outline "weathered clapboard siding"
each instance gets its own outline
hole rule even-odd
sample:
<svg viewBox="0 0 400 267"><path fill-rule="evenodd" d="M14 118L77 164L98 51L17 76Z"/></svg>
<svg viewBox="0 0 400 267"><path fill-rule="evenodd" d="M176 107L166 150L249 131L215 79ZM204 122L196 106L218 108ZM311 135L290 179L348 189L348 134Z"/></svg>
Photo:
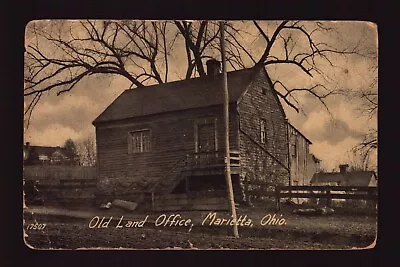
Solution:
<svg viewBox="0 0 400 267"><path fill-rule="evenodd" d="M285 116L279 102L262 70L249 86L248 90L239 103L240 143L241 162L242 172L242 180L248 175L247 179L263 180L267 183L278 183L289 184L288 159L288 152L286 120ZM260 121L262 118L266 124L266 142L261 144L261 134Z"/></svg>
<svg viewBox="0 0 400 267"><path fill-rule="evenodd" d="M178 174L182 165L175 166L177 162L185 160L187 154L195 153L194 130L194 124L196 119L206 117L217 118L217 122L218 150L223 150L223 119L221 106L217 106L204 109L196 109L180 111L129 119L127 120L102 124L96 127L96 135L98 154L98 162L100 179L105 179L116 180L130 184L135 181L139 184L130 188L138 191L145 190L158 180L175 179ZM128 154L128 133L132 131L141 130L142 129L150 129L151 147L150 152ZM238 143L235 135L237 123L231 123L231 148L238 149ZM232 111L231 120L235 121L236 114Z"/></svg>
<svg viewBox="0 0 400 267"><path fill-rule="evenodd" d="M309 141L297 131L294 127L289 124L288 126L289 138L289 150L290 158L291 180L293 185L310 185L310 181L313 175L312 171L309 167L309 163L311 165L309 149Z"/></svg>

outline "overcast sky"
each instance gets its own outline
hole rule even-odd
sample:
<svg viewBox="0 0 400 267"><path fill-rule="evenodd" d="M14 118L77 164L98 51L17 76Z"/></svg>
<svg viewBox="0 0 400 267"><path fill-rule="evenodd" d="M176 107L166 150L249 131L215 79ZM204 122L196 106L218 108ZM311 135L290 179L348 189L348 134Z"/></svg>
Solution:
<svg viewBox="0 0 400 267"><path fill-rule="evenodd" d="M130 86L130 82L126 78L106 76L97 76L84 79L69 93L56 96L56 92L51 92L43 95L32 115L29 128L24 134L24 142L28 141L33 145L57 146L62 145L68 137L76 141L95 133L91 123L114 99ZM377 118L370 119L359 112L360 101L341 96L332 96L326 100L330 113L311 95L297 95L301 103L301 112L297 114L294 110L284 107L290 121L313 142L310 151L322 160L322 167L329 170L336 168L339 164L354 161L351 150L360 141L363 134L367 132L369 128L377 127ZM330 84L335 88L357 90L368 87L372 82L373 76L370 69L376 62L370 59L354 56L348 57L333 57L333 61L338 67L333 68L328 66L324 70L331 79ZM362 43L363 49L371 51L377 51L377 29L374 24L366 22L324 22L336 29L338 33L316 37L321 40L339 47L351 46L358 42ZM307 76L292 66L267 68L272 79L284 79L289 86L305 86L313 81ZM170 80L175 80L182 76L179 72L179 66L186 65L186 59L184 53L178 53L183 47L181 43L177 43L173 63L171 63ZM262 22L264 29L272 30L277 24L272 22ZM264 46L263 40L258 39L250 44L256 49ZM34 41L33 37L26 35L26 45ZM52 26L52 21L43 21L44 28ZM46 43L41 46L46 50ZM376 163L376 158L372 160Z"/></svg>

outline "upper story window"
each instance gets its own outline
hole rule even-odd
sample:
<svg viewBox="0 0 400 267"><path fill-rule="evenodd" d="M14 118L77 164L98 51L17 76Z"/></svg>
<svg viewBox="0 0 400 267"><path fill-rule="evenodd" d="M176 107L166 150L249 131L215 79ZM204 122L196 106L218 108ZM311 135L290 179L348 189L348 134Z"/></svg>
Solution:
<svg viewBox="0 0 400 267"><path fill-rule="evenodd" d="M150 152L150 130L146 129L145 130L141 130L128 133L128 154L135 153Z"/></svg>
<svg viewBox="0 0 400 267"><path fill-rule="evenodd" d="M262 144L265 144L266 142L266 124L264 119L261 119L260 122L260 140Z"/></svg>

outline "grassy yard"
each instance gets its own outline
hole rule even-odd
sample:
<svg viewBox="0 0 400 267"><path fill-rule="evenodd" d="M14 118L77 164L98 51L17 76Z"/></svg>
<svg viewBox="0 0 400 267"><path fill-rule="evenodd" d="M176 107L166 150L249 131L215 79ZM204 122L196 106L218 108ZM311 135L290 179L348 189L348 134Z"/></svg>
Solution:
<svg viewBox="0 0 400 267"><path fill-rule="evenodd" d="M86 215L76 219L66 216L28 214L25 218L26 243L35 248L41 249L56 248L70 249L85 248L117 248L140 249L246 249L340 249L365 248L372 244L376 235L377 221L375 215L343 215L337 214L321 216L308 216L292 214L291 208L286 208L279 212L262 209L239 209L238 214L251 219L252 225L239 226L240 239L232 238L232 226L222 225L216 225L217 219L204 221L209 212L179 212L180 218L184 220L191 219L190 226L169 226L170 222L161 224L163 218L167 218L172 214L179 214L172 212L165 213L165 217L160 217L164 212L150 213L130 213L112 209L106 211L90 210L86 211ZM107 228L89 227L91 219L96 216L107 219L113 217ZM116 228L117 225L126 226L129 222L142 221L148 214L148 217L143 227L126 227ZM45 229L28 229L29 225L36 222L46 224ZM229 214L225 212L217 212L216 217L229 219ZM273 218L278 218L282 224L273 224ZM160 225L155 225L157 218ZM93 220L91 226L95 225Z"/></svg>

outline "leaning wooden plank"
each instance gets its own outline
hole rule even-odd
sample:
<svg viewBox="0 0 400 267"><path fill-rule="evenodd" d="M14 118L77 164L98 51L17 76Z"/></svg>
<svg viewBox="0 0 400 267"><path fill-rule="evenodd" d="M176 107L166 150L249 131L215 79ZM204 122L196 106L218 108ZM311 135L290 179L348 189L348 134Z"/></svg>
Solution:
<svg viewBox="0 0 400 267"><path fill-rule="evenodd" d="M137 208L137 203L135 202L133 202L122 200L117 199L112 202L112 206L118 208L129 211L133 211L134 210Z"/></svg>

